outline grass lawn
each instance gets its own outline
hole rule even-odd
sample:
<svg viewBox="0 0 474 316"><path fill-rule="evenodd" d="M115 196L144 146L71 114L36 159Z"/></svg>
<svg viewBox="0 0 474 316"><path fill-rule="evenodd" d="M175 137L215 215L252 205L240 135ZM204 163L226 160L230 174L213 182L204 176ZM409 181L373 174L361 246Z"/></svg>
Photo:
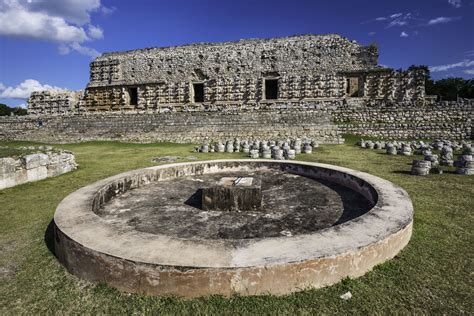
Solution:
<svg viewBox="0 0 474 316"><path fill-rule="evenodd" d="M193 145L169 144L127 144L115 142L89 142L80 144L52 145L75 152L79 167L76 171L53 178L0 191L0 314L73 313L97 313L224 314L274 314L355 313L359 314L376 313L474 313L473 252L474 177L449 173L419 177L409 175L411 161L415 157L387 156L382 151L361 149L352 144L340 145L323 145L310 155L300 155L297 159L335 164L371 173L398 184L410 194L415 208L414 233L409 244L396 258L379 266L361 278L345 280L339 284L322 289L308 290L282 297L268 296L224 298L217 296L188 300L176 298L164 298L122 293L103 284L96 285L81 280L70 274L61 266L47 247L45 235L57 205L65 196L85 185L106 177L129 170L154 165L150 158L165 155L196 156L200 159L244 158L244 154L203 154L191 153ZM13 147L38 144L23 142L0 142L0 146ZM345 302L339 296L350 290L353 298Z"/></svg>
<svg viewBox="0 0 474 316"><path fill-rule="evenodd" d="M28 150L20 149L13 147L8 146L2 147L0 145L0 158L9 157L18 157L24 155L31 154L29 153L37 152L37 150Z"/></svg>

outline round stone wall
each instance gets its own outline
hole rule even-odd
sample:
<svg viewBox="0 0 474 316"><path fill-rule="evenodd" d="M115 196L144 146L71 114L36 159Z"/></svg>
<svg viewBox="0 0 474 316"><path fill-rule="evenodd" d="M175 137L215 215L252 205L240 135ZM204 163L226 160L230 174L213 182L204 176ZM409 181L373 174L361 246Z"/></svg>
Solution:
<svg viewBox="0 0 474 316"><path fill-rule="evenodd" d="M390 182L366 173L326 164L299 162L277 162L273 160L215 160L164 165L132 171L117 175L84 187L65 198L58 207L54 216L55 228L55 248L58 259L74 275L93 282L104 282L123 291L143 293L154 295L174 295L188 297L217 294L228 296L236 294L243 295L273 294L280 295L308 288L321 287L336 283L346 277L359 277L377 265L395 256L409 241L412 229L413 209L410 198L404 190ZM126 225L113 225L96 214L103 205L129 191L148 185L157 185L172 178L228 172L248 172L264 169L273 169L310 178L332 182L360 193L370 204L370 209L363 214L348 221L309 233L292 236L240 239L194 239L141 232Z"/></svg>

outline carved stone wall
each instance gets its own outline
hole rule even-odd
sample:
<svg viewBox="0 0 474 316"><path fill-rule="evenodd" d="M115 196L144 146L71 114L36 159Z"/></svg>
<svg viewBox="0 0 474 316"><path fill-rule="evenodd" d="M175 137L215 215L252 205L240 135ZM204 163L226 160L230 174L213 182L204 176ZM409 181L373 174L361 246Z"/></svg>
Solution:
<svg viewBox="0 0 474 316"><path fill-rule="evenodd" d="M78 108L83 97L83 91L57 90L46 90L48 91L33 92L28 101L28 114L33 115L55 115L68 114L77 111Z"/></svg>
<svg viewBox="0 0 474 316"><path fill-rule="evenodd" d="M90 81L83 95L71 96L72 92L33 94L29 101L31 115L66 113L74 108L81 112L147 112L154 113L188 111L226 110L236 108L251 110L265 107L267 103L313 103L328 99L339 100L364 98L354 102L365 103L369 100L384 100L400 102L422 102L424 98L424 78L421 70L397 71L378 66L378 49L374 46L364 46L337 35L306 35L272 39L258 39L219 43L202 43L175 47L153 48L103 54L90 64ZM276 81L277 92L271 100L266 99L266 80ZM195 99L195 84L203 85L203 100Z"/></svg>

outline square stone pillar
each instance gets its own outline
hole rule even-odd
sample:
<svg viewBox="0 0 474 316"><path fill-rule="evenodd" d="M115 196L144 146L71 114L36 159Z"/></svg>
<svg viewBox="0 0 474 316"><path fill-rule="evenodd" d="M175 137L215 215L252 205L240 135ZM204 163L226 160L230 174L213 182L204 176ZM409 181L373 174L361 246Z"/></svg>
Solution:
<svg viewBox="0 0 474 316"><path fill-rule="evenodd" d="M204 188L202 190L202 209L208 211L234 211L238 212L245 211L251 211L260 210L262 202L261 183L261 179L254 177L222 177L216 186Z"/></svg>

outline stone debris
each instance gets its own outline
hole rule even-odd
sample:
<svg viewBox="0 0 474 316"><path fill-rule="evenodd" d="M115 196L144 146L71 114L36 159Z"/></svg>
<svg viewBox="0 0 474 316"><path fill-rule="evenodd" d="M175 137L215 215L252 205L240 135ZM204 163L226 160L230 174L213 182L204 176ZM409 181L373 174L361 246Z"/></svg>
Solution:
<svg viewBox="0 0 474 316"><path fill-rule="evenodd" d="M427 175L429 174L431 167L431 162L423 160L413 160L412 165L411 174L414 175L423 175L421 176Z"/></svg>
<svg viewBox="0 0 474 316"><path fill-rule="evenodd" d="M0 189L11 187L28 182L36 181L55 176L75 170L78 166L75 160L74 154L68 151L52 151L52 147L48 146L47 149L45 145L46 154L41 152L20 156L22 157L14 157L0 158Z"/></svg>
<svg viewBox="0 0 474 316"><path fill-rule="evenodd" d="M408 142L400 141L392 141L386 142L361 139L355 144L362 148L371 149L384 149L388 155L401 155L410 156L414 153L423 156L423 160L413 160L412 165L411 174L416 175L440 174L444 173L440 166L455 166L457 174L469 175L474 174L474 165L472 159L473 149L471 144L464 141L454 141L442 139L437 139L430 143L426 143L423 141L412 141ZM454 161L454 152L463 150L457 161ZM432 152L438 151L439 155Z"/></svg>
<svg viewBox="0 0 474 316"><path fill-rule="evenodd" d="M152 162L158 163L163 162L174 162L178 160L183 159L182 157L178 156L161 156L163 157L158 157L152 158Z"/></svg>
<svg viewBox="0 0 474 316"><path fill-rule="evenodd" d="M230 153L242 152L248 154L249 157L255 159L259 158L281 160L291 160L296 159L296 156L302 153L306 154L310 154L313 152L313 148L318 148L319 144L317 141L309 139L298 139L274 140L242 140L238 139L223 141L208 142L204 143L200 146L194 148L195 152L207 153L208 152L216 152L221 153L225 152ZM214 148L215 150L208 151L208 148Z"/></svg>
<svg viewBox="0 0 474 316"><path fill-rule="evenodd" d="M456 173L466 175L473 175L474 173L473 149L471 144L464 144L462 149L462 153L459 157L459 158L454 164L456 168Z"/></svg>
<svg viewBox="0 0 474 316"><path fill-rule="evenodd" d="M340 296L341 299L346 300L350 300L352 297L352 295L350 291L349 291L345 293Z"/></svg>
<svg viewBox="0 0 474 316"><path fill-rule="evenodd" d="M441 150L441 152L440 165L449 166L453 166L454 161L453 160L453 151L452 147L445 145L444 145Z"/></svg>

